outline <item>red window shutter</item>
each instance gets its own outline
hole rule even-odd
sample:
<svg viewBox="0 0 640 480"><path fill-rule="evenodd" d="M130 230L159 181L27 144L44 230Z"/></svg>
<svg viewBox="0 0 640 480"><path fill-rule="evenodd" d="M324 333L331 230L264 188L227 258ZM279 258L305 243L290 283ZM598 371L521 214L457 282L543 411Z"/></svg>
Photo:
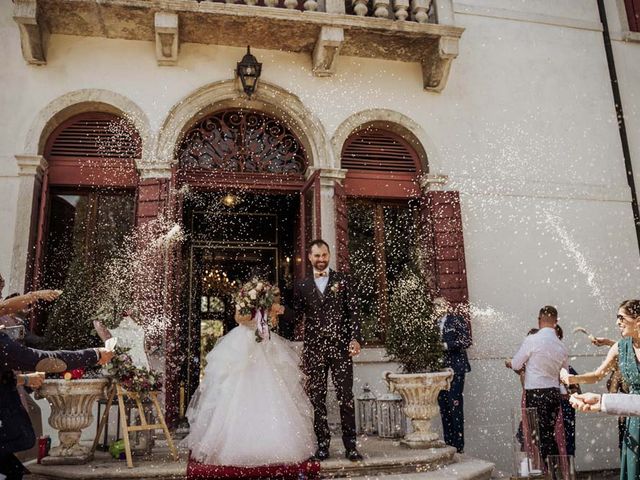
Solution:
<svg viewBox="0 0 640 480"><path fill-rule="evenodd" d="M416 173L419 169L419 162L416 152L404 138L392 132L375 128L366 128L351 136L344 144L341 157L341 166L346 169L363 171L405 173Z"/></svg>
<svg viewBox="0 0 640 480"><path fill-rule="evenodd" d="M451 303L455 305L468 303L468 292L460 202L458 192L452 191L433 191L426 194L427 205L433 224L434 265L436 274L437 291Z"/></svg>
<svg viewBox="0 0 640 480"><path fill-rule="evenodd" d="M155 219L159 216L165 214L168 203L169 183L169 179L149 179L147 180L140 180L138 186L138 196L136 216L136 224L140 225Z"/></svg>
<svg viewBox="0 0 640 480"><path fill-rule="evenodd" d="M334 200L336 219L336 256L338 271L349 272L348 226L348 214L347 199L345 189L338 181L334 186Z"/></svg>
<svg viewBox="0 0 640 480"><path fill-rule="evenodd" d="M77 115L62 123L49 137L45 149L45 157L49 163L49 181L52 186L79 187L81 186L100 187L135 188L138 178L134 159L141 157L141 139L134 126L128 121L115 115L99 112L90 112Z"/></svg>
<svg viewBox="0 0 640 480"><path fill-rule="evenodd" d="M630 30L636 32L640 32L640 0L625 0L625 4L628 20Z"/></svg>

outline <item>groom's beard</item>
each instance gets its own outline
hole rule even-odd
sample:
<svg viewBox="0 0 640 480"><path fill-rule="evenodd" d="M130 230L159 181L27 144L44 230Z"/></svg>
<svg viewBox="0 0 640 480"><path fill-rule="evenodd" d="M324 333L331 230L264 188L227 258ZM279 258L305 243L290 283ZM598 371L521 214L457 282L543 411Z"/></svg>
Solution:
<svg viewBox="0 0 640 480"><path fill-rule="evenodd" d="M313 266L315 270L320 272L326 270L327 266L328 266L328 262L316 261L318 262L313 263Z"/></svg>

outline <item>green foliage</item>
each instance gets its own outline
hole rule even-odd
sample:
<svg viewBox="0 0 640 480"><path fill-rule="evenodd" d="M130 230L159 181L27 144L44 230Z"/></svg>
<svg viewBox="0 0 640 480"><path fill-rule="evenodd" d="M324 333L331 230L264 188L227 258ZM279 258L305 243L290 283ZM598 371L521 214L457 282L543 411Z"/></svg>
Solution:
<svg viewBox="0 0 640 480"><path fill-rule="evenodd" d="M395 284L391 294L390 309L390 323L387 333L386 346L387 352L391 359L400 363L405 373L417 373L437 371L441 369L443 352L437 320L433 313L433 305L427 294L427 287L423 277L416 267L407 266Z"/></svg>

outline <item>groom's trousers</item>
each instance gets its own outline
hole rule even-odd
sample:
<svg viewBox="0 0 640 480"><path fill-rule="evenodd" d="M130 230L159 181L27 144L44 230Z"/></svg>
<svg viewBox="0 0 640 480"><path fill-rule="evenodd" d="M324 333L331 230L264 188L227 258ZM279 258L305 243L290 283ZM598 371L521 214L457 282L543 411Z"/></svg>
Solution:
<svg viewBox="0 0 640 480"><path fill-rule="evenodd" d="M305 345L303 351L303 360L304 372L307 376L306 383L306 390L314 410L314 429L317 439L319 448L328 448L330 441L330 432L327 417L327 408L326 403L328 375L330 370L336 391L340 412L343 444L347 450L355 449L356 443L355 413L353 391L353 364L346 345L339 344L335 339L320 337L310 345Z"/></svg>

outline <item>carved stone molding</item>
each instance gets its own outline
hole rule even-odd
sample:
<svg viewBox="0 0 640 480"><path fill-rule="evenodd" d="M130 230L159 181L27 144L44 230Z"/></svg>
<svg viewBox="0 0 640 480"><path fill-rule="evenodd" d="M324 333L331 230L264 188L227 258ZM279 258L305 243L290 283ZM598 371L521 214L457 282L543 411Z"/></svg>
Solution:
<svg viewBox="0 0 640 480"><path fill-rule="evenodd" d="M179 29L178 31L179 21L177 13L161 12L155 12L155 29L156 54L158 65L163 66L176 65L178 60L179 38Z"/></svg>
<svg viewBox="0 0 640 480"><path fill-rule="evenodd" d="M46 64L45 51L41 26L38 22L37 7L37 0L14 0L14 13L13 17L19 28L20 33L22 54L27 63L37 65L42 65Z"/></svg>
<svg viewBox="0 0 640 480"><path fill-rule="evenodd" d="M430 50L421 63L422 67L424 90L435 92L441 92L446 85L452 61L458 56L459 50L458 46L459 38L442 36L444 37L439 37L438 41L431 46Z"/></svg>
<svg viewBox="0 0 640 480"><path fill-rule="evenodd" d="M15 156L18 168L18 176L30 176L39 177L42 175L48 164L45 158L40 155L17 155Z"/></svg>
<svg viewBox="0 0 640 480"><path fill-rule="evenodd" d="M312 56L313 60L313 71L314 75L321 77L334 75L336 67L336 61L343 43L344 43L344 30L341 28L323 26L320 31Z"/></svg>
<svg viewBox="0 0 640 480"><path fill-rule="evenodd" d="M398 6L389 0L356 0L359 15L345 9L345 0L307 0L302 8L270 8L250 0L237 4L230 0L223 2L180 0L73 0L73 15L69 9L69 0L16 0L38 6L38 23L45 26L54 34L156 42L156 49L159 65L176 64L179 42L240 47L251 45L261 49L308 54L312 59L313 74L325 77L334 73L337 55L422 63L425 74L425 90L440 91L444 88L451 61L457 54L457 40L465 29L442 21L453 21L451 0L399 0ZM287 6L298 7L297 0L285 0ZM431 11L436 11L440 22L434 23L436 17ZM35 12L30 18L31 26L35 21Z"/></svg>

